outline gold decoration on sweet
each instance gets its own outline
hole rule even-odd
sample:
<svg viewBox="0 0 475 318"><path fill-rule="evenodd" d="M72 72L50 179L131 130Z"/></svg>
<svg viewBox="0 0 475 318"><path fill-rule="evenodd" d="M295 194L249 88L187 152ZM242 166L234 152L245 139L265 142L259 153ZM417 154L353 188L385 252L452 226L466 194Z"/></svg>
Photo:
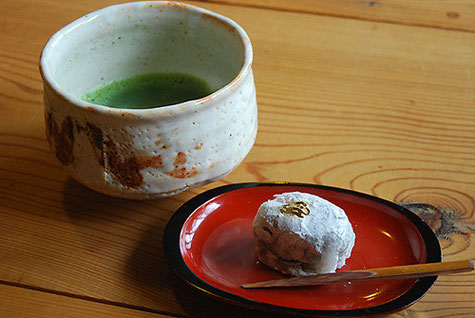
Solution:
<svg viewBox="0 0 475 318"><path fill-rule="evenodd" d="M280 212L290 215L294 215L300 218L302 218L306 215L310 215L310 210L307 203L303 201L299 201L295 202L292 201L280 207Z"/></svg>

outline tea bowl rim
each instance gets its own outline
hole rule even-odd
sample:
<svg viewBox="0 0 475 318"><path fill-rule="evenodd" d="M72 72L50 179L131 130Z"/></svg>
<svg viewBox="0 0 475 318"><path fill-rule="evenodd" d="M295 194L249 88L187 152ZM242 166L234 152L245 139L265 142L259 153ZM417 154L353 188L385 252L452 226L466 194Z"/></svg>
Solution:
<svg viewBox="0 0 475 318"><path fill-rule="evenodd" d="M105 115L109 117L124 118L124 116L129 114L136 119L148 119L153 118L187 113L191 111L197 111L205 105L213 106L212 101L225 95L246 78L247 75L251 70L253 59L253 53L251 41L245 30L237 23L233 20L221 14L193 5L172 1L140 1L138 2L129 2L107 6L95 11L86 14L61 28L49 38L42 50L39 63L39 70L45 86L49 86L55 93L64 99L71 105L80 109ZM115 10L126 7L137 7L143 9L150 7L160 8L169 7L184 9L198 14L216 19L230 27L231 32L237 32L243 44L244 58L238 74L228 83L224 86L216 91L202 98L175 104L153 108L136 109L116 108L91 103L83 100L62 88L55 79L49 66L50 56L55 46L65 34L74 29L93 20L100 15L112 14Z"/></svg>

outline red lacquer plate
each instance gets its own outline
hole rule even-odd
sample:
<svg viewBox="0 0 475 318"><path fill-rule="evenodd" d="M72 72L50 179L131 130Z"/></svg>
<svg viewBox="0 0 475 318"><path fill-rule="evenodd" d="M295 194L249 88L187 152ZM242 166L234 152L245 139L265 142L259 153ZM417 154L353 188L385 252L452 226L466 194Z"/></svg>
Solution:
<svg viewBox="0 0 475 318"><path fill-rule="evenodd" d="M356 237L355 246L350 257L339 271L373 268L441 261L441 250L438 240L428 226L416 215L394 203L358 192L317 185L289 183L244 183L220 187L203 193L186 202L174 215L168 223L164 236L164 248L169 264L176 274L193 286L225 301L249 308L282 313L323 316L353 316L393 312L408 307L423 296L435 282L436 276L413 279L357 282L308 287L271 289L244 289L239 286L246 283L284 278L281 274L258 262L254 254L252 222L259 206L277 194L296 191L317 195L343 208L352 224Z"/></svg>

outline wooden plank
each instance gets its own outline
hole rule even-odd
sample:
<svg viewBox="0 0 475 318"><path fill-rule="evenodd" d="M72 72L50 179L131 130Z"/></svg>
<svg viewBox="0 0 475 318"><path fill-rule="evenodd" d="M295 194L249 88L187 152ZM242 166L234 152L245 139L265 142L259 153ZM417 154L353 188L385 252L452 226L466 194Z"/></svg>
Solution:
<svg viewBox="0 0 475 318"><path fill-rule="evenodd" d="M184 201L209 188L232 182L281 180L320 183L348 188L377 195L395 201L424 201L455 211L461 223L459 233L449 232L446 240L441 238L447 260L453 260L473 257L472 230L462 228L473 220L475 110L474 106L475 40L471 33L372 22L207 3L197 4L233 18L248 31L255 49L254 68L258 92L259 114L259 132L255 147L239 168L221 181L165 199L139 202L106 197L82 187L68 177L49 151L44 138L41 87L37 64L42 45L55 30L85 13L111 3L86 0L64 4L49 0L34 5L28 0L10 2L0 17L0 35L0 118L8 118L0 124L0 280L42 288L183 315L198 314L238 316L246 312L208 298L190 289L173 276L167 267L161 247L161 238L167 220ZM475 275L456 276L440 279L428 295L403 314L443 315L453 310L461 315L474 309L473 287ZM446 292L455 300L448 300Z"/></svg>
<svg viewBox="0 0 475 318"><path fill-rule="evenodd" d="M8 181L18 191L0 191L0 280L45 289L55 293L73 294L77 298L93 298L109 303L120 303L126 306L145 308L160 312L169 312L176 315L213 312L231 313L236 312L235 308L200 295L180 281L168 269L162 249L163 230L170 213L196 192L179 195L173 198L143 202L137 202L111 198L95 193L70 180L65 181L64 194L54 186L42 184L38 187L38 181L24 179L18 174L18 180ZM8 187L2 174L0 184L3 190ZM210 302L205 307L203 301ZM25 201L31 202L25 206Z"/></svg>
<svg viewBox="0 0 475 318"><path fill-rule="evenodd" d="M169 315L165 315L115 306L106 304L59 295L28 289L0 284L0 317L13 317L17 318L38 317L47 317L51 318L60 317L121 317L151 317L172 317Z"/></svg>
<svg viewBox="0 0 475 318"><path fill-rule="evenodd" d="M392 23L448 29L469 31L471 32L475 31L475 3L470 0L452 0L444 1L422 0L417 1L407 0L386 0L372 1L350 0L335 0L331 1L323 0L297 0L291 1L279 0L203 0L209 2L281 10L349 18Z"/></svg>

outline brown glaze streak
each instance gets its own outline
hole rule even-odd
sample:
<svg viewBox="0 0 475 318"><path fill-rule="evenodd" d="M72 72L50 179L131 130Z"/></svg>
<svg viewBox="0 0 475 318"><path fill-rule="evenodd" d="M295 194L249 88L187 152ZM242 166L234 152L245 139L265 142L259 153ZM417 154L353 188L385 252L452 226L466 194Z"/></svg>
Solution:
<svg viewBox="0 0 475 318"><path fill-rule="evenodd" d="M187 9L190 7L185 4L174 2L168 2L170 3L166 3L166 6L172 7L178 9Z"/></svg>
<svg viewBox="0 0 475 318"><path fill-rule="evenodd" d="M162 158L159 154L158 156L152 156L146 157L148 156L138 157L137 159L139 166L142 169L144 169L148 167L155 168L162 168L163 164Z"/></svg>
<svg viewBox="0 0 475 318"><path fill-rule="evenodd" d="M104 139L102 130L96 126L87 122L84 130L85 130L90 142L93 147L95 151L96 157L98 159L99 163L103 168L104 166L104 160L103 141Z"/></svg>
<svg viewBox="0 0 475 318"><path fill-rule="evenodd" d="M96 153L99 164L107 170L115 181L129 188L137 188L143 184L143 176L139 171L148 167L158 168L162 168L162 160L161 156L140 157L134 157L123 159L118 155L116 144L112 141L105 138L102 130L96 126L88 122L85 129L87 135L93 148L97 150Z"/></svg>
<svg viewBox="0 0 475 318"><path fill-rule="evenodd" d="M178 152L178 153L174 162L175 165L182 165L186 163L187 159L186 154L182 152Z"/></svg>
<svg viewBox="0 0 475 318"><path fill-rule="evenodd" d="M91 143L94 147L100 150L104 149L103 148L103 133L101 129L94 125L88 122L86 125L86 129L85 129Z"/></svg>
<svg viewBox="0 0 475 318"><path fill-rule="evenodd" d="M193 166L188 172L185 167L181 168L177 168L177 167L171 172L165 173L168 175L178 179L190 178L195 176L199 173Z"/></svg>
<svg viewBox="0 0 475 318"><path fill-rule="evenodd" d="M122 117L137 118L138 116L134 114L126 112L121 111L123 112L120 113Z"/></svg>
<svg viewBox="0 0 475 318"><path fill-rule="evenodd" d="M224 21L219 18L209 14L204 13L206 14L203 14L203 18L206 18L213 21L217 24L219 24L223 26L230 31L230 32L234 34L237 32L235 28L231 25Z"/></svg>
<svg viewBox="0 0 475 318"><path fill-rule="evenodd" d="M91 107L85 107L84 109L90 112L97 112L95 108Z"/></svg>
<svg viewBox="0 0 475 318"><path fill-rule="evenodd" d="M128 188L136 188L144 184L143 176L140 171L147 168L162 168L163 162L161 156L149 156L122 158L119 154L116 143L109 139L100 128L93 124L87 122L84 127L76 123L77 132L85 132L94 150L99 163L115 182L119 183ZM60 130L51 113L46 117L47 135L50 140L54 142L56 156L62 164L67 165L71 164L74 158L73 154L74 134L74 125L70 116L64 120ZM174 170L165 174L177 178L189 178L197 175L198 171L194 168L188 170L184 167L179 167L187 162L187 158L185 153L179 152L176 157L174 162L175 166Z"/></svg>
<svg viewBox="0 0 475 318"><path fill-rule="evenodd" d="M136 157L127 158L124 160L118 155L116 144L110 140L106 140L103 144L106 149L103 153L105 164L104 168L107 169L113 178L113 179L126 187L132 188L136 188L143 184L143 176L139 173L140 167Z"/></svg>
<svg viewBox="0 0 475 318"><path fill-rule="evenodd" d="M46 120L46 133L50 144L54 145L55 149L55 154L58 159L62 164L66 166L71 164L74 160L74 151L73 147L74 143L74 127L72 120L70 116L66 117L63 121L60 129L52 114L48 113Z"/></svg>
<svg viewBox="0 0 475 318"><path fill-rule="evenodd" d="M175 166L175 168L173 171L165 173L166 174L175 178L182 179L186 178L190 178L196 176L199 172L193 167L189 170L188 170L184 167L180 168L179 165L181 165L185 164L187 160L186 155L185 153L181 152L179 152L176 157L174 162Z"/></svg>
<svg viewBox="0 0 475 318"><path fill-rule="evenodd" d="M115 181L129 188L136 188L144 184L143 176L140 172L140 170L150 167L155 168L162 168L162 160L161 156L152 156L134 157L123 159L122 160L118 154L115 143L111 141L105 141L105 145L107 149L105 153L106 161L109 172Z"/></svg>

